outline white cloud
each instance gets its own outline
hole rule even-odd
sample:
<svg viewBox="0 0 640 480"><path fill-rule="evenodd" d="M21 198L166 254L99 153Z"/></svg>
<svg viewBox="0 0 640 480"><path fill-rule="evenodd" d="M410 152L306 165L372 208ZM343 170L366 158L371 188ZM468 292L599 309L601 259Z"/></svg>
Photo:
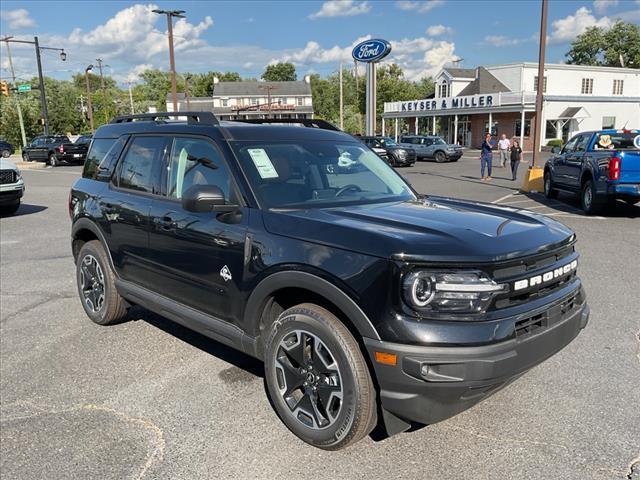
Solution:
<svg viewBox="0 0 640 480"><path fill-rule="evenodd" d="M353 0L329 0L323 3L319 11L309 15L309 18L314 19L326 17L338 17L353 16L368 13L371 8L367 1L358 2Z"/></svg>
<svg viewBox="0 0 640 480"><path fill-rule="evenodd" d="M606 28L611 26L613 22L610 18L605 16L598 19L592 15L591 11L585 7L581 7L573 14L561 19L552 21L552 32L549 38L549 43L568 43L572 41L579 35L583 33L588 28L593 26Z"/></svg>
<svg viewBox="0 0 640 480"><path fill-rule="evenodd" d="M34 27L36 26L36 22L30 17L29 12L25 9L15 9L17 10L2 11L2 18L7 24L10 29L16 30Z"/></svg>
<svg viewBox="0 0 640 480"><path fill-rule="evenodd" d="M140 80L140 76L145 70L153 69L153 65L148 63L142 63L144 64L139 64L134 67L130 70L126 76L122 76L114 75L117 81L130 82L135 82Z"/></svg>
<svg viewBox="0 0 640 480"><path fill-rule="evenodd" d="M439 24L437 25L432 25L427 28L426 32L429 36L436 37L434 36L448 35L452 34L454 31L451 27L447 27L443 25Z"/></svg>
<svg viewBox="0 0 640 480"><path fill-rule="evenodd" d="M527 42L538 41L538 34L534 32L530 37L526 38L512 38L500 35L489 35L484 37L484 43L497 47L509 46L513 46L520 45Z"/></svg>
<svg viewBox="0 0 640 480"><path fill-rule="evenodd" d="M620 0L594 0L593 3L594 11L598 14L603 14L607 12L607 10L618 5Z"/></svg>
<svg viewBox="0 0 640 480"><path fill-rule="evenodd" d="M402 10L412 11L416 11L418 13L425 13L430 11L436 7L441 5L445 3L445 0L430 0L418 1L404 0L396 1L396 7Z"/></svg>

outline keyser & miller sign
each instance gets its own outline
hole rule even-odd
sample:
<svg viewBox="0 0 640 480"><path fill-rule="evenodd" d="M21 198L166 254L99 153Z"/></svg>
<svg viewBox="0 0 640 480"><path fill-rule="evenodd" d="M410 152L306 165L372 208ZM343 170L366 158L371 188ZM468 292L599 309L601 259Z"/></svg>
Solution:
<svg viewBox="0 0 640 480"><path fill-rule="evenodd" d="M433 111L437 110L458 109L478 108L499 106L499 97L493 94L485 94L483 95L478 95L451 97L436 99L428 99L399 102L397 111L406 112Z"/></svg>

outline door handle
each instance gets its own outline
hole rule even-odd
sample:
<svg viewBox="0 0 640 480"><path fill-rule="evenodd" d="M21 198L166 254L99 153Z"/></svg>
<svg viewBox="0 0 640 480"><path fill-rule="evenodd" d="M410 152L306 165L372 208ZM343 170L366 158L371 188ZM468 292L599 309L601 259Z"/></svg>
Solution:
<svg viewBox="0 0 640 480"><path fill-rule="evenodd" d="M164 217L158 218L155 221L155 222L161 230L168 231L176 230L177 226L177 222L172 219L171 217L165 216Z"/></svg>

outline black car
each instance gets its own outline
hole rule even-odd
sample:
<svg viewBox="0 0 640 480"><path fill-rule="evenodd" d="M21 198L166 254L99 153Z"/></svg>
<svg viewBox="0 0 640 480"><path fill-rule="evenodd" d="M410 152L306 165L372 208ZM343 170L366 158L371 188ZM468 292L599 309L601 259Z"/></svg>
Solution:
<svg viewBox="0 0 640 480"><path fill-rule="evenodd" d="M577 270L576 237L568 227L546 217L514 208L417 194L407 182L365 145L319 120L294 120L305 127L218 121L211 113L179 112L187 121L163 121L178 114L148 114L118 118L96 131L81 178L73 184L69 198L72 246L79 296L87 316L103 326L124 320L131 305L141 306L264 361L266 383L274 408L287 427L306 442L333 451L363 438L380 421L390 435L409 429L413 422L431 424L453 416L490 395L569 344L588 323L589 309ZM347 152L349 163L348 173L337 167Z"/></svg>
<svg viewBox="0 0 640 480"><path fill-rule="evenodd" d="M84 163L89 146L92 139L92 135L82 135L75 140L75 142L67 142L59 144L54 150L52 157L50 159L50 166L56 166L62 163L69 164L80 164Z"/></svg>
<svg viewBox="0 0 640 480"><path fill-rule="evenodd" d="M0 154L3 158L7 158L12 155L15 151L15 150L14 146L10 143L2 139L0 139Z"/></svg>
<svg viewBox="0 0 640 480"><path fill-rule="evenodd" d="M49 163L52 166L56 166L60 163L57 157L60 153L59 149L61 145L71 143L70 139L65 135L55 135L51 136L40 136L36 137L23 149L22 154L23 160L27 162L34 161L41 161Z"/></svg>
<svg viewBox="0 0 640 480"><path fill-rule="evenodd" d="M383 136L361 136L357 138L368 146L373 149L384 149L386 152L389 164L393 166L410 166L415 164L417 158L415 150L397 144L391 137Z"/></svg>

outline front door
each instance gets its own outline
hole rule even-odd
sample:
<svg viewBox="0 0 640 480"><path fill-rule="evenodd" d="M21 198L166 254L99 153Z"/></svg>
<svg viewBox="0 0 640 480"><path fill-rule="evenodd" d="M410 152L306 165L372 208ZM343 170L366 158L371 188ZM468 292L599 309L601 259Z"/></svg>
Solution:
<svg viewBox="0 0 640 480"><path fill-rule="evenodd" d="M167 162L163 197L154 199L151 210L150 251L153 256L154 270L151 278L153 291L220 319L233 322L236 316L233 300L237 298L243 277L244 261L244 245L248 222L249 210L244 208L232 213L202 212L191 212L182 208L181 199L184 192L194 185L215 185L222 189L228 202L238 204L238 195L222 152L216 144L207 138L175 136Z"/></svg>
<svg viewBox="0 0 640 480"><path fill-rule="evenodd" d="M567 185L575 189L580 187L580 178L587 145L591 137L591 134L583 134L579 135L573 152L565 156L565 161L566 181Z"/></svg>

